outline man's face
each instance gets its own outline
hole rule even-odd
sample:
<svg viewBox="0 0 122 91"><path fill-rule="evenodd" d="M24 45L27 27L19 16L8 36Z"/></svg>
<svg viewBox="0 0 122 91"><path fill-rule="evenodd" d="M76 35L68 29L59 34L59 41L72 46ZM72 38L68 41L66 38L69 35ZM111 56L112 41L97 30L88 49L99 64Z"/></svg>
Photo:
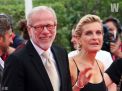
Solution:
<svg viewBox="0 0 122 91"><path fill-rule="evenodd" d="M6 32L4 36L0 36L0 50L2 50L2 53L6 53L9 46L12 41L13 43L12 37L12 33L11 28L10 30Z"/></svg>
<svg viewBox="0 0 122 91"><path fill-rule="evenodd" d="M43 11L39 12L36 12L36 13L32 15L31 19L32 21L32 25L29 25L31 26L27 29L29 29L29 33L30 37L35 44L39 47L44 50L47 50L52 44L55 38L56 34L56 28L55 19L53 15L50 11Z"/></svg>

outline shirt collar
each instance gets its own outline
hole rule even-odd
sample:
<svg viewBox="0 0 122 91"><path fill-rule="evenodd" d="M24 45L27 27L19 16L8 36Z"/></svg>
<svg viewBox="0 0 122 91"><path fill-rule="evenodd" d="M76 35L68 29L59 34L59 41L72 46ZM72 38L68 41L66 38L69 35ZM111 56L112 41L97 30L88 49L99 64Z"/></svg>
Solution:
<svg viewBox="0 0 122 91"><path fill-rule="evenodd" d="M38 47L32 40L31 38L30 40L32 43L38 54L41 55L44 51L44 50ZM50 47L47 51L50 53L48 54L51 54L51 50Z"/></svg>

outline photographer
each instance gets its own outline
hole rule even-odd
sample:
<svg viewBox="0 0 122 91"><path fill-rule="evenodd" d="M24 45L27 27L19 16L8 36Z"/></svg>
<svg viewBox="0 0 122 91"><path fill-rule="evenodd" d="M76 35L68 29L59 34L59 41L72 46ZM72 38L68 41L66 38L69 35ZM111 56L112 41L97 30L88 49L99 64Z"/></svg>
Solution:
<svg viewBox="0 0 122 91"><path fill-rule="evenodd" d="M108 27L109 31L109 35L110 47L110 51L112 54L113 60L120 58L122 58L122 50L121 35L121 30L122 32L121 27L119 20L115 18L111 17L109 18L104 21L104 24Z"/></svg>

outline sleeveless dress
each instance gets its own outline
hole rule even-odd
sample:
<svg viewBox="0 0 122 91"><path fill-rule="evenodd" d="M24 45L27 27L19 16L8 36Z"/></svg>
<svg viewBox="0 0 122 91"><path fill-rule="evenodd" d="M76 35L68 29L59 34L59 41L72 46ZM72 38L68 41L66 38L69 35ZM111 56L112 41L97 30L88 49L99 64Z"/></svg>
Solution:
<svg viewBox="0 0 122 91"><path fill-rule="evenodd" d="M99 83L95 84L91 83L90 82L85 85L84 88L83 88L79 91L108 91L106 87L105 83L102 72L101 73L101 69L100 71L101 75L102 75L103 81ZM79 70L77 65L74 59L73 60L76 66L77 70L77 79L80 71L81 70ZM100 69L100 68L98 64L97 62L97 64L99 68ZM76 81L77 83L77 80Z"/></svg>

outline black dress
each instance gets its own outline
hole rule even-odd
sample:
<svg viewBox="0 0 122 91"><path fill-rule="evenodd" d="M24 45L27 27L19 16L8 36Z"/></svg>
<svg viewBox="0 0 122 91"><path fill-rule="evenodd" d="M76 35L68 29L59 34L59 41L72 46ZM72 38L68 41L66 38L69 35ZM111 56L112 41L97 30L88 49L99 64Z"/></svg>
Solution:
<svg viewBox="0 0 122 91"><path fill-rule="evenodd" d="M85 88L83 88L79 91L107 91L107 89L105 85L104 81L101 82L96 84L90 83L88 83L88 84L83 87Z"/></svg>
<svg viewBox="0 0 122 91"><path fill-rule="evenodd" d="M117 91L122 91L122 84L121 79L122 81L122 59L118 59L112 63L110 67L106 70L106 72L114 83L115 83L119 86L118 89L121 89Z"/></svg>
<svg viewBox="0 0 122 91"><path fill-rule="evenodd" d="M107 91L107 90L104 79L103 80L103 81L99 83L95 84L91 83L88 83L88 84L84 86L85 87L80 90L81 91ZM77 74L77 78L78 77L80 70L79 70L77 65L74 59L73 60L76 65L77 69L78 76ZM102 76L103 79L103 75L100 69L100 72ZM99 67L98 65L99 69L101 68Z"/></svg>

